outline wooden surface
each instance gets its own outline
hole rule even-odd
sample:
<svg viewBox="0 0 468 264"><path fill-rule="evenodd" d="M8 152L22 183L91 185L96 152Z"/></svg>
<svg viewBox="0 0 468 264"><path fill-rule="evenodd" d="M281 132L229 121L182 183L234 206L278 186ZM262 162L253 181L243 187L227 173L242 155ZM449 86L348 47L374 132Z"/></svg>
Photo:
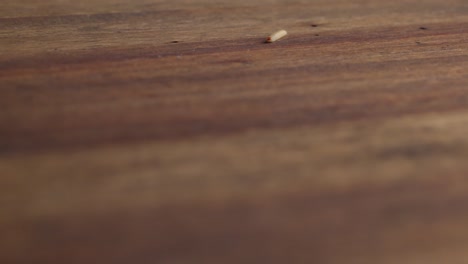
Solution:
<svg viewBox="0 0 468 264"><path fill-rule="evenodd" d="M357 0L260 0L256 1L122 0L2 0L0 14L0 263L72 264L77 263L224 263L413 264L468 263L468 3L464 0L405 0L383 1ZM270 33L285 28L290 34L274 44L261 43Z"/></svg>

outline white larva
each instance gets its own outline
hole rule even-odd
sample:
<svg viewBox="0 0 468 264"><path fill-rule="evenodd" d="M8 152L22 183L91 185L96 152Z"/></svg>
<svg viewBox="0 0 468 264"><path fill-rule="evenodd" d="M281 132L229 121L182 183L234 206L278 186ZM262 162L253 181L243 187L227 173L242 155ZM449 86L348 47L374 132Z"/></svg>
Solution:
<svg viewBox="0 0 468 264"><path fill-rule="evenodd" d="M278 31L270 35L266 40L267 43L271 43L287 35L287 31L283 30L279 30L281 31Z"/></svg>

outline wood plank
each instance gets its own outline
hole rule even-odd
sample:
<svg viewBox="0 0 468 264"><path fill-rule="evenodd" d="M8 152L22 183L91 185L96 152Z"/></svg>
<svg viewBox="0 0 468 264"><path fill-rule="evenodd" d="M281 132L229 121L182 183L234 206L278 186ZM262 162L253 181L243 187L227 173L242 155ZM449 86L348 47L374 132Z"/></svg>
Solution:
<svg viewBox="0 0 468 264"><path fill-rule="evenodd" d="M0 9L0 229L0 263L337 263L465 263L468 243L467 210L468 138L468 5L462 0L395 1L297 0L224 1L112 0L56 1L6 0ZM262 43L267 35L283 27L290 34L273 44Z"/></svg>

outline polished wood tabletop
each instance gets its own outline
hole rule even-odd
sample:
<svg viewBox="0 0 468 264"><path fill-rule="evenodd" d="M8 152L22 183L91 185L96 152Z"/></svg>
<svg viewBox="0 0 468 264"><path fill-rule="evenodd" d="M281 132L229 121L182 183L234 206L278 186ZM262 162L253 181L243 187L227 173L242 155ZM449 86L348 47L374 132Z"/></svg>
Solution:
<svg viewBox="0 0 468 264"><path fill-rule="evenodd" d="M468 264L468 2L464 0L239 0L235 1L209 0L3 0L0 6L0 264L158 263L169 264L294 263L345 264ZM265 43L266 37L281 29L289 33L273 43Z"/></svg>

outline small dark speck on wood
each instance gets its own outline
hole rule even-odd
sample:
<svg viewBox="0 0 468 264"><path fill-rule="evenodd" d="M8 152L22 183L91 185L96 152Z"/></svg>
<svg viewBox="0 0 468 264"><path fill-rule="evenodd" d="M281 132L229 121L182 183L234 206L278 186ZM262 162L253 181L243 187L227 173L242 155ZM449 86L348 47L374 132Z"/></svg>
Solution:
<svg viewBox="0 0 468 264"><path fill-rule="evenodd" d="M425 27L421 27L418 29L423 30L427 30L427 28Z"/></svg>

